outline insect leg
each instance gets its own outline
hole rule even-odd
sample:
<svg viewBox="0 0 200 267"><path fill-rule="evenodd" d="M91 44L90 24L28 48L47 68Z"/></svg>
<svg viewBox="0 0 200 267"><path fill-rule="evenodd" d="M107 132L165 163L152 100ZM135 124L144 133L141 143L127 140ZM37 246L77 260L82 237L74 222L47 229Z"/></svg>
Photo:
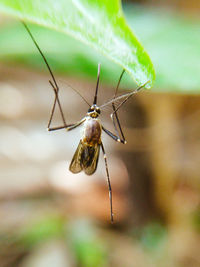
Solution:
<svg viewBox="0 0 200 267"><path fill-rule="evenodd" d="M126 143L125 137L122 130L118 116L116 108L114 102L112 103L113 113L112 112L111 117L114 127L116 135L112 133L108 130L103 127L103 129L109 136L115 140L115 141L120 142L124 144ZM113 99L115 99L117 95L118 89L122 78L125 72L125 70L123 70L120 76L115 92ZM116 118L116 122L115 120ZM117 122L117 126L116 124ZM118 129L117 127L118 125ZM118 130L119 127L119 131ZM118 132L120 131L120 133ZM121 138L120 136L121 134Z"/></svg>
<svg viewBox="0 0 200 267"><path fill-rule="evenodd" d="M120 138L120 142L125 143L126 143L125 137L122 130L118 116L115 105L116 104L112 103L113 113L111 114L111 118L113 123L116 134L118 138L119 140ZM125 72L125 70L123 70L120 76L115 92L113 99L115 99L117 95L118 89L122 78ZM118 130L119 127L119 132ZM118 129L117 127L118 125ZM121 134L121 138L120 136Z"/></svg>
<svg viewBox="0 0 200 267"><path fill-rule="evenodd" d="M108 169L107 159L104 147L102 143L101 142L101 147L102 149L105 162L106 171L108 184L109 191L110 207L110 211L111 221L113 224L114 220L113 217L113 213L112 198L112 190L110 180Z"/></svg>
<svg viewBox="0 0 200 267"><path fill-rule="evenodd" d="M47 130L49 131L53 131L63 129L67 129L65 130L69 131L77 127L82 124L85 120L85 118L82 120L78 122L73 124L69 124L67 125L65 120L63 111L61 105L58 95L58 91L55 87L51 81L49 81L49 82L53 89L55 94L54 102L51 113L50 118L48 124ZM62 126L54 127L50 127L53 116L55 110L56 100L59 106L59 110L60 110L63 122L64 125Z"/></svg>
<svg viewBox="0 0 200 267"><path fill-rule="evenodd" d="M58 92L57 88L55 88L51 81L49 81L54 91L55 95L54 102L51 113L50 118L48 123L48 127L47 130L49 131L53 131L63 129L67 129L65 130L69 131L77 127L82 124L85 120L85 119L82 120L78 122L73 124L69 124L67 125L64 117L64 113L63 113L59 98L58 97ZM57 100L57 104L58 103L61 114L63 121L64 126L63 124L63 126L53 127L54 128L50 127L50 126L55 109L56 102Z"/></svg>
<svg viewBox="0 0 200 267"><path fill-rule="evenodd" d="M22 21L22 23L27 31L32 40L39 52L42 57L49 72L51 77L52 77L53 82L50 81L50 83L53 88L55 93L55 97L51 113L47 128L49 129L50 127L53 116L55 110L56 102L57 101L58 103L62 118L64 125L66 125L65 119L63 114L59 99L58 98L58 94L59 88L53 73L49 64L45 56L39 46L32 34L25 22Z"/></svg>
<svg viewBox="0 0 200 267"><path fill-rule="evenodd" d="M55 94L54 102L52 108L49 121L48 124L47 129L50 129L50 127L54 113L56 104L56 100L57 101L61 115L63 122L65 128L67 125L65 120L64 115L60 102L58 95L58 90L53 84L50 80L49 82L53 89Z"/></svg>
<svg viewBox="0 0 200 267"><path fill-rule="evenodd" d="M112 104L114 112L111 114L111 118L114 126L115 131L117 135L117 136L121 143L125 144L126 142L124 134L122 130L121 125L119 120L118 115L116 111L116 109L114 103ZM117 126L118 125L119 129L120 130L118 131L118 130ZM116 122L115 123L115 118L116 120ZM117 121L117 124L116 126L116 123ZM121 138L120 136L121 133ZM119 131L120 131L120 134L119 132Z"/></svg>
<svg viewBox="0 0 200 267"><path fill-rule="evenodd" d="M85 120L85 118L80 121L76 123L67 125L61 126L50 128L46 129L49 131L54 131L62 129L66 129L68 131L72 130L81 125Z"/></svg>
<svg viewBox="0 0 200 267"><path fill-rule="evenodd" d="M103 131L116 141L119 142L120 142L124 144L126 144L126 141L121 139L116 135L111 132L102 126Z"/></svg>
<svg viewBox="0 0 200 267"><path fill-rule="evenodd" d="M112 121L115 129L115 133L116 131L118 138L119 136L120 141L124 141L121 143L126 143L126 141L121 127L117 113L117 112L121 107L121 106L127 102L129 98L141 90L148 82L143 85L139 87L135 90L122 101L117 108L115 107L114 103L112 103L113 111L110 116L111 116ZM115 121L116 118L117 124L118 125L122 138L122 140L120 137Z"/></svg>

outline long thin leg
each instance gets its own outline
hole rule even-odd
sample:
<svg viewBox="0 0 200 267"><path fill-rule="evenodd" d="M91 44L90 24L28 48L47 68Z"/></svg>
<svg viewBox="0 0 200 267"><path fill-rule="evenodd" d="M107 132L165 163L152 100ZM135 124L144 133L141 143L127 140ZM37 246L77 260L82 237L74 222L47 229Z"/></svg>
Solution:
<svg viewBox="0 0 200 267"><path fill-rule="evenodd" d="M52 78L53 82L50 81L50 83L53 88L56 95L54 101L52 108L51 114L50 117L48 124L48 128L50 127L53 116L55 110L56 102L57 101L58 103L62 118L64 125L66 125L66 124L62 110L59 99L58 98L58 94L59 88L53 73L49 64L45 56L39 46L32 34L25 22L22 21L22 23L30 36L32 40L39 52L43 59L50 74Z"/></svg>
<svg viewBox="0 0 200 267"><path fill-rule="evenodd" d="M116 109L115 105L116 104L112 103L113 113L112 112L111 117L114 127L115 131L118 137L118 139L119 139L125 144L126 142L125 137L122 130L118 115ZM122 78L125 72L125 70L123 70L120 76L115 92L113 99L115 99L117 95L118 89ZM119 132L118 130L119 127ZM118 129L117 127L118 125ZM120 136L121 134L121 138Z"/></svg>
<svg viewBox="0 0 200 267"><path fill-rule="evenodd" d="M54 131L62 129L66 129L68 131L72 130L81 125L85 120L85 118L80 121L76 123L63 126L54 127L52 128L48 128L48 131Z"/></svg>
<svg viewBox="0 0 200 267"><path fill-rule="evenodd" d="M60 102L58 95L58 90L53 84L50 80L49 82L53 89L55 94L54 102L52 108L50 115L50 120L49 118L47 129L49 129L51 124L55 109L56 104L56 100L57 101L61 115L63 122L64 126L66 126L67 125L65 120L64 115Z"/></svg>
<svg viewBox="0 0 200 267"><path fill-rule="evenodd" d="M58 92L57 87L56 89L51 81L49 81L49 82L53 89L55 94L54 102L53 105L50 117L48 124L48 131L54 131L62 129L67 129L65 130L69 131L77 127L82 124L85 120L85 119L82 120L78 122L73 124L69 124L67 125L65 120L63 111L61 105L58 95ZM55 109L56 101L57 101L61 115L63 122L64 125L62 126L54 127L50 127L53 116Z"/></svg>
<svg viewBox="0 0 200 267"><path fill-rule="evenodd" d="M117 108L114 105L114 103L112 103L113 109L114 110L112 114L111 112L111 118L116 132L118 137L120 138L117 128L114 118L115 119L117 120L118 127L119 127L123 142L121 142L126 144L126 141L122 130L121 127L118 117L117 112L122 105L126 103L129 98L134 94L141 90L146 84L143 85L135 90L133 93L128 96L121 102Z"/></svg>
<svg viewBox="0 0 200 267"><path fill-rule="evenodd" d="M56 104L56 98L57 100L56 96L55 96L53 104L51 111L50 116L47 127L47 130L51 129L50 128L50 127L54 113Z"/></svg>
<svg viewBox="0 0 200 267"><path fill-rule="evenodd" d="M126 141L122 139L119 139L121 138L117 136L102 126L103 131L116 141L119 142L123 143L124 145L126 142Z"/></svg>
<svg viewBox="0 0 200 267"><path fill-rule="evenodd" d="M106 171L108 184L109 192L110 207L110 211L111 221L113 224L114 220L113 210L112 199L112 190L110 180L108 169L107 159L104 147L102 143L101 142L101 146L105 162Z"/></svg>
<svg viewBox="0 0 200 267"><path fill-rule="evenodd" d="M117 115L115 107L112 109L114 110L112 114L111 113L111 117L114 127L115 131L118 137L119 140L120 138L120 142L124 144L126 144L125 136L124 136L119 120L118 115ZM120 135L117 127L117 126L119 127L120 133ZM116 122L115 123L115 118L116 120ZM117 125L116 125L116 123L117 121ZM121 138L120 136L121 133Z"/></svg>

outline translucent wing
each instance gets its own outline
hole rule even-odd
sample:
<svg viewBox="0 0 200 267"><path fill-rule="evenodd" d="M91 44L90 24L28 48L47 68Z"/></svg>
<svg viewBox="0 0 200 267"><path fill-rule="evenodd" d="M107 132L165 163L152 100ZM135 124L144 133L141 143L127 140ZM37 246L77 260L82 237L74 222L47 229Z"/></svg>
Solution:
<svg viewBox="0 0 200 267"><path fill-rule="evenodd" d="M98 162L99 157L100 145L96 144L94 146L90 146L86 144L82 143L82 141L81 140L74 155L70 165L69 170L73 173L78 173L84 170L84 172L88 175L92 175L96 170Z"/></svg>
<svg viewBox="0 0 200 267"><path fill-rule="evenodd" d="M86 146L84 151L83 162L83 166L84 172L88 175L92 175L96 170L98 162L99 157L100 145L96 144L97 145L90 147L92 146Z"/></svg>
<svg viewBox="0 0 200 267"><path fill-rule="evenodd" d="M69 170L73 173L79 173L83 168L82 164L81 163L82 155L84 150L84 146L81 141L80 142L72 159L71 163L69 167Z"/></svg>

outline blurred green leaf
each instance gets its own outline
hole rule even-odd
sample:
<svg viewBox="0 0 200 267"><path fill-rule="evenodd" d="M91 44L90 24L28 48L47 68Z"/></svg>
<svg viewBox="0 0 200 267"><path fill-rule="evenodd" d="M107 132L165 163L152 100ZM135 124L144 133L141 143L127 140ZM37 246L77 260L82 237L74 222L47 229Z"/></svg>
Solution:
<svg viewBox="0 0 200 267"><path fill-rule="evenodd" d="M70 233L71 242L73 249L80 266L85 267L106 267L108 262L107 254L106 252L106 248L103 244L102 239L101 241L98 237L96 232L94 226L87 221L85 220L82 220L75 222L68 230Z"/></svg>
<svg viewBox="0 0 200 267"><path fill-rule="evenodd" d="M125 14L129 23L140 36L143 42L148 49L157 71L156 82L153 89L162 92L200 93L200 48L200 20L171 12L165 9L148 9L130 5L124 5ZM58 32L49 30L31 25L30 27L35 37L51 64L53 70L64 74L65 73L71 75L91 77L96 80L97 66L98 61L102 63L102 69L101 82L106 82L115 87L121 71L121 69L115 64L86 46L65 35ZM18 62L45 69L43 61L21 25L11 25L0 28L0 57L1 61ZM133 83L128 74L124 76L122 86L133 88Z"/></svg>
<svg viewBox="0 0 200 267"><path fill-rule="evenodd" d="M165 228L160 224L156 222L154 224L152 221L152 223L146 226L143 230L141 238L141 243L143 244L144 248L148 250L149 251L162 250L164 245L166 244L167 232Z"/></svg>
<svg viewBox="0 0 200 267"><path fill-rule="evenodd" d="M120 0L67 0L61 0L57 1L53 0L0 0L0 10L6 13L17 17L26 21L30 21L65 33L79 40L100 52L124 68L130 73L137 83L138 85L142 85L148 81L150 81L146 87L151 87L155 77L153 66L148 55L139 42L126 23L120 4Z"/></svg>
<svg viewBox="0 0 200 267"><path fill-rule="evenodd" d="M200 93L200 48L200 18L193 16L183 13L183 14L171 11L165 8L153 8L145 9L135 6L129 5L125 7L125 12L128 22L135 32L140 34L140 37L143 43L149 52L156 70L156 77L155 90L161 90L165 92Z"/></svg>
<svg viewBox="0 0 200 267"><path fill-rule="evenodd" d="M121 72L121 68L112 62L101 56L93 50L88 48L88 46L75 41L71 38L61 33L33 25L29 26L29 27L47 58L54 72L60 72L58 73L80 76L92 77L96 80L98 62L102 62L102 81L106 81L111 83L116 82ZM0 29L0 59L5 62L9 62L9 66L13 62L36 67L44 71L45 66L41 57L21 23L16 23L14 24L10 24ZM134 82L130 79L131 86Z"/></svg>
<svg viewBox="0 0 200 267"><path fill-rule="evenodd" d="M41 242L51 239L55 237L60 237L63 235L65 226L65 222L62 218L54 216L50 216L50 217L45 218L38 221L29 225L20 233L19 232L20 238L20 239L27 247L31 247L36 245Z"/></svg>
<svg viewBox="0 0 200 267"><path fill-rule="evenodd" d="M157 221L152 221L146 225L143 229L139 229L141 230L140 238L139 239L144 252L150 260L152 266L174 266L176 265L174 261L174 259L169 252L169 243L170 243L166 226Z"/></svg>

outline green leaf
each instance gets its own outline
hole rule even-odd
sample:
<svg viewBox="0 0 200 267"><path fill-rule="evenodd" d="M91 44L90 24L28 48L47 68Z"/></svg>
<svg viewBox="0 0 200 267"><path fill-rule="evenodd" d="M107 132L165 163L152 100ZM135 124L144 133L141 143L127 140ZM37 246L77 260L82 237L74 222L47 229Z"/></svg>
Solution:
<svg viewBox="0 0 200 267"><path fill-rule="evenodd" d="M21 232L18 233L21 241L23 243L28 247L32 247L33 246L38 245L38 243L46 241L56 237L60 237L63 236L64 231L65 221L60 217L56 215L53 216L53 215L46 218L43 218L39 220L34 223L30 224L24 228Z"/></svg>
<svg viewBox="0 0 200 267"><path fill-rule="evenodd" d="M133 5L124 5L124 12L129 23L140 37L145 46L148 50L156 68L157 72L155 85L152 90L156 90L160 92L200 93L200 31L200 19L188 17L187 16L156 8L148 9ZM52 67L53 71L64 74L79 77L93 78L95 84L98 61L102 63L101 85L104 81L111 86L115 87L121 71L120 67L83 44L64 34L34 25L29 27L40 45ZM9 62L9 65L15 62L39 68L43 71L45 68L44 63L41 59L41 57L24 30L20 24L13 24L7 25L0 28L0 61ZM124 75L120 88L125 86L134 89L133 82L129 75Z"/></svg>
<svg viewBox="0 0 200 267"><path fill-rule="evenodd" d="M14 15L19 18L43 25L70 35L88 45L94 48L124 68L130 73L137 83L138 85L142 85L148 81L150 81L146 87L151 87L155 77L153 66L148 55L128 26L123 15L119 0L61 0L57 1L53 0L0 0L0 10L8 14Z"/></svg>
<svg viewBox="0 0 200 267"><path fill-rule="evenodd" d="M108 266L108 256L106 252L106 245L100 237L97 230L89 221L85 220L80 220L76 222L73 222L73 225L69 226L68 233L69 231L68 238L68 243L70 239L70 244L78 261L78 266L87 267L104 267Z"/></svg>
<svg viewBox="0 0 200 267"><path fill-rule="evenodd" d="M124 10L130 26L134 27L135 32L140 34L140 37L143 43L148 50L157 71L156 76L156 81L154 89L158 91L169 92L194 93L200 93L200 20L198 16L189 16L183 13L172 11L162 8L149 8L147 9L131 5L127 5Z"/></svg>

